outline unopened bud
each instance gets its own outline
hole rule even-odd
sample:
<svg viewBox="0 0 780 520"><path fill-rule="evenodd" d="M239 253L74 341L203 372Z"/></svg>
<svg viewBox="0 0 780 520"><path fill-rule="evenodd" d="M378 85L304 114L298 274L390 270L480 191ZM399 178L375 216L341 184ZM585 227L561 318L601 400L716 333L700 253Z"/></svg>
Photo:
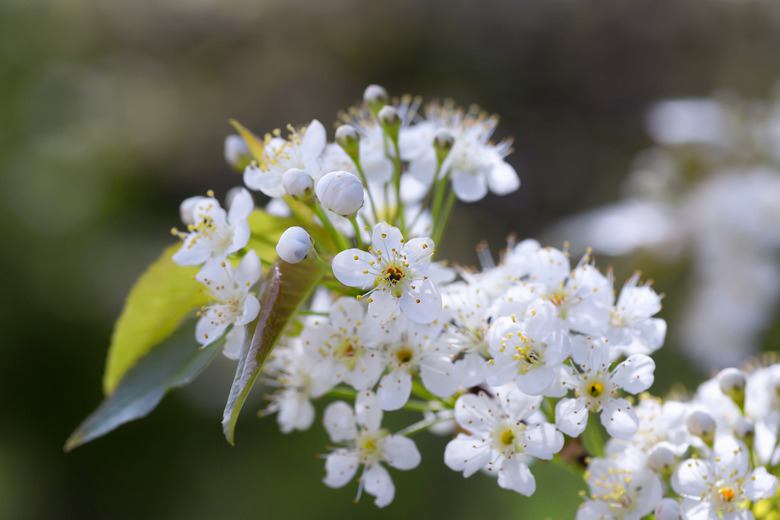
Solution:
<svg viewBox="0 0 780 520"><path fill-rule="evenodd" d="M734 432L736 436L745 441L750 441L753 439L755 432L755 428L753 422L748 419L744 417L739 417L736 422L734 428Z"/></svg>
<svg viewBox="0 0 780 520"><path fill-rule="evenodd" d="M448 156L454 145L454 137L447 129L438 129L435 134L433 143L437 158L440 163Z"/></svg>
<svg viewBox="0 0 780 520"><path fill-rule="evenodd" d="M364 101L368 106L371 111L375 114L388 103L389 98L386 90L382 87L378 85L372 84L365 89L363 97Z"/></svg>
<svg viewBox="0 0 780 520"><path fill-rule="evenodd" d="M282 184L288 194L298 200L306 201L310 199L313 193L314 187L314 183L312 178L306 171L295 168L291 168L282 176Z"/></svg>
<svg viewBox="0 0 780 520"><path fill-rule="evenodd" d="M729 397L740 407L744 401L746 381L746 376L741 370L734 368L726 368L720 372L717 376L718 381L722 392Z"/></svg>
<svg viewBox="0 0 780 520"><path fill-rule="evenodd" d="M674 469L677 463L677 458L674 452L667 446L662 443L659 443L652 448L648 454L647 459L647 463L648 467L657 472L664 473Z"/></svg>
<svg viewBox="0 0 780 520"><path fill-rule="evenodd" d="M672 498L663 498L655 511L655 520L680 520L680 505L678 501Z"/></svg>
<svg viewBox="0 0 780 520"><path fill-rule="evenodd" d="M341 216L351 219L362 206L364 201L364 189L361 181L351 173L343 171L335 171L327 174L321 178L316 187L316 194L323 207Z"/></svg>
<svg viewBox="0 0 780 520"><path fill-rule="evenodd" d="M686 419L686 425L688 430L691 434L702 438L707 444L711 444L714 439L714 436L716 425L714 418L708 413L700 410L697 410L690 413Z"/></svg>
<svg viewBox="0 0 780 520"><path fill-rule="evenodd" d="M224 156L226 161L230 166L238 171L243 171L252 159L251 153L245 141L241 136L234 134L226 136L224 144Z"/></svg>
<svg viewBox="0 0 780 520"><path fill-rule="evenodd" d="M342 125L336 130L335 137L336 141L341 148L353 159L359 155L359 149L360 135L352 125Z"/></svg>
<svg viewBox="0 0 780 520"><path fill-rule="evenodd" d="M311 250L313 243L309 234L301 227L296 226L289 228L283 232L276 247L277 253L282 260L289 263L298 263L305 259Z"/></svg>
<svg viewBox="0 0 780 520"><path fill-rule="evenodd" d="M401 124L401 119L396 108L390 105L386 105L378 112L377 117L380 124L385 134L394 142L396 142L398 138Z"/></svg>
<svg viewBox="0 0 780 520"><path fill-rule="evenodd" d="M194 212L199 202L207 198L202 196L194 196L188 198L181 202L179 209L180 213L180 217L183 223L188 226L194 224L195 222Z"/></svg>
<svg viewBox="0 0 780 520"><path fill-rule="evenodd" d="M390 105L386 105L378 112L377 117L381 125L385 128L391 127L390 128L400 127L401 120L396 108Z"/></svg>

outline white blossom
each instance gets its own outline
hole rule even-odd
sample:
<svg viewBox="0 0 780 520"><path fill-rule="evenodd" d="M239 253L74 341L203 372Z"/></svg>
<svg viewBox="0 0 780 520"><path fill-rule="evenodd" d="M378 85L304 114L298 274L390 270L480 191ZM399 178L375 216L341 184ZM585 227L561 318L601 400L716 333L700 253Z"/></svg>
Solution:
<svg viewBox="0 0 780 520"><path fill-rule="evenodd" d="M563 435L537 413L542 397L525 395L513 385L506 385L486 393L461 395L455 403L455 419L458 425L468 433L461 433L447 445L444 456L445 464L453 470L462 472L466 478L482 468L498 476L498 486L529 496L533 494L536 487L535 480L528 467L533 458L549 460L563 447Z"/></svg>
<svg viewBox="0 0 780 520"><path fill-rule="evenodd" d="M741 442L730 436L723 436L715 440L713 457L708 460L688 459L680 464L672 479L672 488L684 498L680 509L684 520L695 520L713 518L721 518L725 520L750 520L754 518L752 512L745 508L745 500L752 501L774 497L778 484L777 477L770 475L763 466L750 472L750 458L748 450Z"/></svg>
<svg viewBox="0 0 780 520"><path fill-rule="evenodd" d="M207 287L209 295L218 302L201 309L201 316L196 325L196 339L204 347L212 343L221 337L230 325L233 328L224 349L225 354L232 359L237 359L241 344L243 343L245 326L255 319L260 309L260 304L256 297L249 290L261 277L261 262L255 251L251 250L241 260L236 269L228 260L214 260L207 262L195 278Z"/></svg>
<svg viewBox="0 0 780 520"><path fill-rule="evenodd" d="M399 229L380 222L373 228L372 243L368 252L357 249L344 250L334 257L332 267L334 276L345 285L370 291L364 295L369 304L368 311L372 318L381 323L387 323L402 310L409 319L418 323L429 323L435 319L441 309L441 298L432 281L425 275L434 251L433 241L429 238L415 238L405 242Z"/></svg>
<svg viewBox="0 0 780 520"><path fill-rule="evenodd" d="M323 482L330 487L337 488L342 487L351 481L361 465L364 469L359 478L358 499L362 490L376 497L375 504L379 507L384 507L390 504L394 498L395 488L388 471L379 463L384 462L395 469L410 470L419 465L421 457L414 442L407 437L390 434L387 430L381 429L382 411L373 392L365 391L359 393L356 399L354 411L347 403L340 401L331 404L325 409L323 423L331 441L347 445L333 451L326 456L326 475Z"/></svg>
<svg viewBox="0 0 780 520"><path fill-rule="evenodd" d="M188 224L186 233L173 230L183 241L183 245L173 256L173 261L179 265L186 266L200 265L211 259L222 259L246 246L251 235L247 219L254 206L251 196L247 190L243 189L234 196L229 211L225 211L211 193L208 197L186 199L182 204L183 221ZM184 214L189 208L192 212L188 215Z"/></svg>

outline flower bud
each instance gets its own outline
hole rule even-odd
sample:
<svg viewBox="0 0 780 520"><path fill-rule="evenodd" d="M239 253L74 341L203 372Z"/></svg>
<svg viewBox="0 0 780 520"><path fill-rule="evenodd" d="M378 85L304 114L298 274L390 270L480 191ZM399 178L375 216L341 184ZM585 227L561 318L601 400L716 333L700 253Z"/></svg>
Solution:
<svg viewBox="0 0 780 520"><path fill-rule="evenodd" d="M375 114L384 106L388 103L389 98L386 90L382 87L378 85L372 84L365 89L363 97L364 101L368 106L371 111Z"/></svg>
<svg viewBox="0 0 780 520"><path fill-rule="evenodd" d="M298 263L305 259L311 250L313 243L309 234L301 227L295 226L289 228L283 232L276 247L277 253L282 260L289 263Z"/></svg>
<svg viewBox="0 0 780 520"><path fill-rule="evenodd" d="M707 444L711 444L714 438L716 423L713 417L707 412L701 410L697 410L690 413L686 419L686 425L688 430L691 434L702 438Z"/></svg>
<svg viewBox="0 0 780 520"><path fill-rule="evenodd" d="M341 148L354 160L359 155L359 150L360 134L350 125L342 125L336 130L335 139Z"/></svg>
<svg viewBox="0 0 780 520"><path fill-rule="evenodd" d="M443 128L436 131L433 143L437 158L440 163L448 156L454 144L454 136L446 129Z"/></svg>
<svg viewBox="0 0 780 520"><path fill-rule="evenodd" d="M667 446L663 443L658 443L649 452L647 458L647 466L656 472L663 473L669 472L674 469L677 463L677 458L674 452Z"/></svg>
<svg viewBox="0 0 780 520"><path fill-rule="evenodd" d="M755 433L755 428L753 423L748 419L744 417L739 417L736 422L734 427L734 431L735 435L744 441L751 441Z"/></svg>
<svg viewBox="0 0 780 520"><path fill-rule="evenodd" d="M680 520L680 505L678 501L672 498L663 498L655 511L655 516L656 520Z"/></svg>
<svg viewBox="0 0 780 520"><path fill-rule="evenodd" d="M741 370L734 368L726 368L720 372L717 376L718 381L722 392L729 397L740 407L744 401L744 397L746 381L746 376Z"/></svg>
<svg viewBox="0 0 780 520"><path fill-rule="evenodd" d="M314 185L313 179L306 171L295 168L291 168L282 176L282 184L287 193L297 200L306 201L310 199L313 193Z"/></svg>
<svg viewBox="0 0 780 520"><path fill-rule="evenodd" d="M380 123L383 128L393 128L400 127L401 120L396 108L390 105L386 105L378 112L377 117Z"/></svg>
<svg viewBox="0 0 780 520"><path fill-rule="evenodd" d="M364 201L364 191L362 183L357 177L348 172L342 171L335 171L327 174L321 178L316 187L316 194L322 205L327 209L341 216L351 219L362 206Z"/></svg>
<svg viewBox="0 0 780 520"><path fill-rule="evenodd" d="M401 124L401 119L396 108L390 105L386 105L378 112L377 117L380 124L386 136L388 136L393 142L397 142Z"/></svg>
<svg viewBox="0 0 780 520"><path fill-rule="evenodd" d="M226 136L224 144L224 156L227 163L232 167L238 171L243 171L247 165L251 162L252 158L251 153L245 141L241 136L234 134Z"/></svg>

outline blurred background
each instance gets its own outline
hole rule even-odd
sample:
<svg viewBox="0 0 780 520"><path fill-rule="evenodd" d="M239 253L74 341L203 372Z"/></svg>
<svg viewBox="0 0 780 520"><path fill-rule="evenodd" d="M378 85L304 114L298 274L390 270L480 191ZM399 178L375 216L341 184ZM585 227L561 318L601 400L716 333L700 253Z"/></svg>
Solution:
<svg viewBox="0 0 780 520"><path fill-rule="evenodd" d="M731 172L763 164L774 176L772 153L743 154L741 144L687 143L707 139L668 136L691 111L673 112L648 132L647 120L659 100L720 96L721 107L763 98L746 111L757 117L772 113L773 86L780 76L780 4L767 0L627 0L619 2L572 0L481 1L427 0L376 2L352 0L104 0L3 0L0 4L0 215L7 228L0 254L3 275L2 322L4 360L0 365L3 416L0 431L0 519L401 518L574 518L579 480L557 468L536 465L537 493L531 500L499 488L491 478L478 474L467 480L443 466L444 437L418 436L423 465L408 473L392 472L398 490L394 504L376 511L369 496L353 505L356 484L332 491L320 482L327 438L317 425L305 434L280 435L274 420L252 417L261 404L259 391L238 424L236 448L226 445L219 422L233 373L230 361L219 358L193 386L170 393L153 414L65 455L61 450L67 436L101 401L101 375L112 327L132 282L171 240L168 230L178 223L178 202L213 188L219 199L242 179L224 164L222 146L232 117L258 133L319 118L331 132L337 113L358 101L368 83L380 83L393 95L408 93L476 105L502 116L496 139L513 136L515 152L509 158L524 183L517 194L458 208L440 257L475 265L474 245L485 238L497 253L511 232L559 247L569 239L573 258L604 237L582 222L603 223L603 215L587 212L635 196L624 180L638 170L695 172L684 184L666 183L666 203L675 204L673 195L696 192L697 181L726 165ZM659 354L655 394L663 395L676 380L692 388L718 364L700 351L686 358L685 319L691 307L690 295L709 280L697 268L730 248L745 248L744 241L688 250L698 228L675 234L691 214L666 212L672 242L635 240L597 255L599 266L613 265L618 284L639 267L667 297L661 316L669 322L668 342ZM750 334L728 338L742 356L779 348L780 334L776 305L778 244L772 240L760 253L765 283L759 319L750 320ZM637 162L640 151L660 148L674 163ZM704 199L702 214L718 216L719 200ZM780 224L769 212L765 225L776 234ZM780 198L763 202L770 209L780 207ZM748 241L765 235L754 225ZM643 236L641 226L620 236ZM710 315L728 326L730 315ZM735 214L752 205L746 198ZM636 226L657 221L641 217Z"/></svg>

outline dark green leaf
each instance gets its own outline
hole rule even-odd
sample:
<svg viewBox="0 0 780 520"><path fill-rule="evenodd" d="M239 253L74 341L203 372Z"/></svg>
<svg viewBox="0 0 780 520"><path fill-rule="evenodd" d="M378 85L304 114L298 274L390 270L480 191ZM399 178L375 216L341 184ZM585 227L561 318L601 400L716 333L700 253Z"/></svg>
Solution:
<svg viewBox="0 0 780 520"><path fill-rule="evenodd" d="M181 328L149 353L140 359L124 376L112 394L105 398L98 408L74 431L65 444L65 451L69 451L76 447L103 435L125 423L148 415L158 404L168 390L188 384L213 360L220 347L215 344L204 350L199 349L195 340L194 323Z"/></svg>
<svg viewBox="0 0 780 520"><path fill-rule="evenodd" d="M273 265L265 276L261 286L260 296L261 310L255 323L249 327L245 342L242 348L236 373L223 415L223 431L229 443L233 444L235 425L241 409L266 359L281 335L288 323L300 306L309 296L323 275L325 270L322 266L310 260L306 260L297 264L290 264L280 260Z"/></svg>

